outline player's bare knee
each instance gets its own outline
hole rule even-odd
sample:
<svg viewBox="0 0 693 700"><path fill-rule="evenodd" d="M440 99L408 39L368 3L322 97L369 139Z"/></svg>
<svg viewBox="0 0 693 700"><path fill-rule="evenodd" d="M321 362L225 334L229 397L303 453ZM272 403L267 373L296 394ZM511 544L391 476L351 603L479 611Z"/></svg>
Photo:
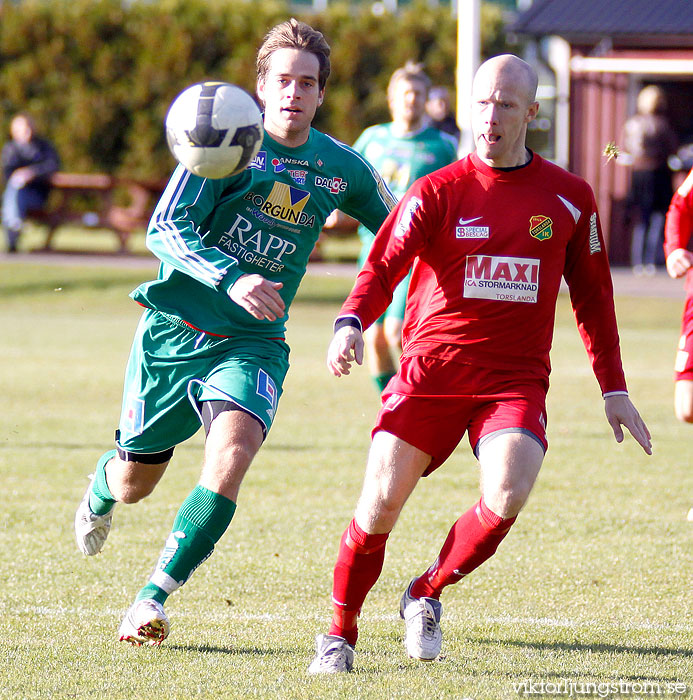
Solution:
<svg viewBox="0 0 693 700"><path fill-rule="evenodd" d="M147 497L152 493L166 469L168 461L158 464L147 463L130 460L116 458L108 464L106 472L107 484L113 496L120 502L128 504L135 503Z"/></svg>
<svg viewBox="0 0 693 700"><path fill-rule="evenodd" d="M395 522L402 508L402 504L399 499L394 498L391 496L385 496L378 499L376 503L376 507L373 510L374 515L381 525L390 524L394 525Z"/></svg>
<svg viewBox="0 0 693 700"><path fill-rule="evenodd" d="M525 484L518 484L511 487L502 487L491 490L485 491L483 497L488 508L495 514L504 519L516 517L524 506L529 496L531 489L531 485Z"/></svg>
<svg viewBox="0 0 693 700"><path fill-rule="evenodd" d="M205 465L229 473L233 473L238 472L245 473L256 453L257 449L254 443L249 442L239 441L239 442L224 445L208 452L205 458Z"/></svg>
<svg viewBox="0 0 693 700"><path fill-rule="evenodd" d="M118 494L117 500L126 504L132 504L136 503L150 495L153 489L146 490L137 488L131 488L123 487Z"/></svg>
<svg viewBox="0 0 693 700"><path fill-rule="evenodd" d="M357 505L355 516L356 521L367 533L375 533L388 532L392 530L396 522L400 509L379 499L368 500L366 503L362 497Z"/></svg>
<svg viewBox="0 0 693 700"><path fill-rule="evenodd" d="M124 462L118 478L111 480L109 473L107 477L110 490L118 501L128 504L133 504L149 496L154 490L163 473L166 465L153 465L134 462Z"/></svg>
<svg viewBox="0 0 693 700"><path fill-rule="evenodd" d="M241 442L237 444L228 445L220 449L208 450L205 455L205 460L200 480L200 484L210 490L221 494L234 501L237 500L241 484L249 468L256 451L253 445Z"/></svg>

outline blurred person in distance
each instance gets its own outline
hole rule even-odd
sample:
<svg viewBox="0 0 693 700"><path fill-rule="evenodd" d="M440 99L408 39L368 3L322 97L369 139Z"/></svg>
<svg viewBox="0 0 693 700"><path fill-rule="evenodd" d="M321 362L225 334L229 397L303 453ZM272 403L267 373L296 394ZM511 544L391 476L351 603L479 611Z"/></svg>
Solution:
<svg viewBox="0 0 693 700"><path fill-rule="evenodd" d="M60 166L58 154L51 142L37 134L33 118L25 113L17 113L10 122L10 140L3 146L1 157L5 186L2 203L2 223L7 239L7 252L16 252L19 238L27 215L32 211L41 210L45 205L50 189L50 176L58 170Z"/></svg>

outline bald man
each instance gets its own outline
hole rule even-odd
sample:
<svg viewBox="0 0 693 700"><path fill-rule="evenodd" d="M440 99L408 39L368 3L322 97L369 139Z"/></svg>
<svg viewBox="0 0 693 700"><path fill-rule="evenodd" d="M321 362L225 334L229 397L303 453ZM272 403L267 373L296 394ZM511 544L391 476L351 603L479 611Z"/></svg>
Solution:
<svg viewBox="0 0 693 700"><path fill-rule="evenodd" d="M352 669L360 608L382 569L386 542L407 499L422 476L430 475L449 457L466 432L481 471L480 497L454 524L430 568L410 581L400 601L407 655L426 662L435 659L441 651L441 594L445 587L458 582L491 557L514 524L533 487L547 449L546 402L556 301L563 276L568 284L579 330L604 398L605 412L617 442L622 442L624 425L647 454L651 454L650 433L628 396L621 360L608 260L592 190L584 180L539 157L525 146L527 126L537 116L536 73L530 65L513 55L502 55L485 62L474 77L471 115L475 151L466 158L416 181L382 225L367 261L338 317L327 357L328 369L336 376L347 375L363 359L363 333L385 309L398 282L413 267L403 330L403 352L399 371L382 394L382 406L375 423L362 492L352 520L342 537L333 580L333 618L327 635L319 635L310 673L344 672Z"/></svg>

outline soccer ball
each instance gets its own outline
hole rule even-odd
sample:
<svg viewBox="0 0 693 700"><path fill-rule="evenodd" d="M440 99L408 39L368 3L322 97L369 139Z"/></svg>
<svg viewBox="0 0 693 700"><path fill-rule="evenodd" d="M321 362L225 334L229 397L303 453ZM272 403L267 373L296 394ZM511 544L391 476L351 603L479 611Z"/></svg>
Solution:
<svg viewBox="0 0 693 700"><path fill-rule="evenodd" d="M244 170L255 157L261 147L263 136L262 116L258 107L252 97L240 87L224 82L203 82L191 86L182 91L172 102L165 120L165 128L168 145L173 155L187 170L201 177L217 179L237 174Z"/></svg>

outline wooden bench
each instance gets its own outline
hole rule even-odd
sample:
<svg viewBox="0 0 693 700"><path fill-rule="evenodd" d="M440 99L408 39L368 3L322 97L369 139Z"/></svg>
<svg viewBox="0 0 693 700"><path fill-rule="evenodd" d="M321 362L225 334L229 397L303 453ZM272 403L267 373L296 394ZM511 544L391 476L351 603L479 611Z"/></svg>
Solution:
<svg viewBox="0 0 693 700"><path fill-rule="evenodd" d="M47 227L44 249L50 249L56 230L66 224L78 225L94 229L104 229L112 231L118 238L120 251L126 252L129 237L132 232L146 227L158 199L166 185L166 181L145 181L102 174L85 174L58 172L51 176L51 193L45 209L31 213L28 218Z"/></svg>

